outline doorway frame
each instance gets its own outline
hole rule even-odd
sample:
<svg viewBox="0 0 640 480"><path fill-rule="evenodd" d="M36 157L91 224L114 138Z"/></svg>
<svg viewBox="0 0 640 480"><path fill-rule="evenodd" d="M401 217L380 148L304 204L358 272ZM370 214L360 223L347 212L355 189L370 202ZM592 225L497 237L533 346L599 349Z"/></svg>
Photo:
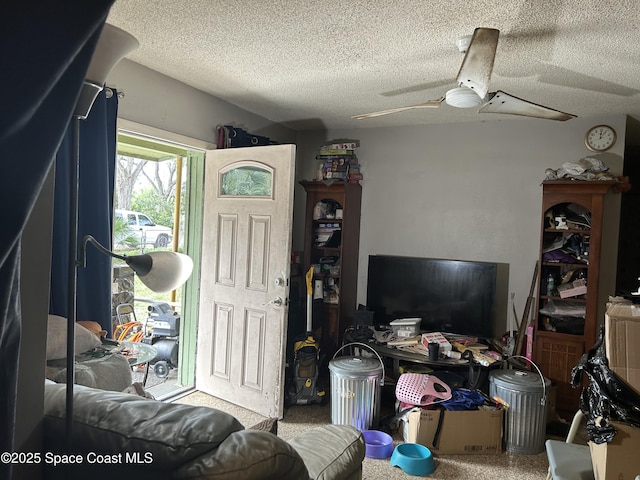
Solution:
<svg viewBox="0 0 640 480"><path fill-rule="evenodd" d="M183 286L182 299L180 343L178 366L178 382L182 387L168 393L156 396L157 400L165 401L187 393L195 389L196 346L197 342L197 322L199 306L199 288L201 265L201 249L204 187L204 151L218 148L214 144L160 129L122 118L118 118L117 125L117 131L147 138L151 141L168 142L202 153L202 161L192 161L187 158L187 180L184 201L185 210L184 241L184 253L192 258L194 265L193 271L190 277Z"/></svg>

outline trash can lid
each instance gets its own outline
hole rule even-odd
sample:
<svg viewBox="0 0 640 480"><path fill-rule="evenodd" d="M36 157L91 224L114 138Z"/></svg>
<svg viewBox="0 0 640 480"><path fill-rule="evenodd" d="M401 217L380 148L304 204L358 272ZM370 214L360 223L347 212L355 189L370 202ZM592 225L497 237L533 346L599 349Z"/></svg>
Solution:
<svg viewBox="0 0 640 480"><path fill-rule="evenodd" d="M329 362L329 369L333 372L337 374L356 376L367 376L382 373L382 367L378 359L356 356L354 357L339 357L334 359Z"/></svg>
<svg viewBox="0 0 640 480"><path fill-rule="evenodd" d="M532 372L520 370L495 370L489 373L489 381L494 383L498 386L505 388L517 388L518 391L533 392L543 391L541 376L536 372ZM550 388L551 384L550 380L544 377L545 387Z"/></svg>

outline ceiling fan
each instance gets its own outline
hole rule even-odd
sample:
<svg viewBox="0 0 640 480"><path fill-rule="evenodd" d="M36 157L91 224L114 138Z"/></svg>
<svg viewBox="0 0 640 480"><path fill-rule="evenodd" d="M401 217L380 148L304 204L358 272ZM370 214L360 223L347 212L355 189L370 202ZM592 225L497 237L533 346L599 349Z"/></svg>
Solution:
<svg viewBox="0 0 640 480"><path fill-rule="evenodd" d="M443 101L454 107L461 108L480 107L479 113L494 113L509 114L554 120L565 121L575 117L575 115L567 113L534 103L514 96L499 90L495 92L488 92L490 79L493 68L499 36L499 30L491 28L476 28L472 36L459 39L457 43L458 47L465 55L456 79L458 86L446 92L444 96L437 99L418 104L353 116L357 120L392 114L414 109L427 108L438 108Z"/></svg>

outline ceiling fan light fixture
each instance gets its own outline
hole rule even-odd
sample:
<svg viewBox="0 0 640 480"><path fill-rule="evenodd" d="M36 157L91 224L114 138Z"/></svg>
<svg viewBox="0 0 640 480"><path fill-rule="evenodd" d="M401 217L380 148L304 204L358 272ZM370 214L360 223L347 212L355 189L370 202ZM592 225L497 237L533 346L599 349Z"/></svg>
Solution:
<svg viewBox="0 0 640 480"><path fill-rule="evenodd" d="M446 103L451 106L458 108L468 108L477 107L486 102L472 90L465 87L459 87L447 91L445 98Z"/></svg>

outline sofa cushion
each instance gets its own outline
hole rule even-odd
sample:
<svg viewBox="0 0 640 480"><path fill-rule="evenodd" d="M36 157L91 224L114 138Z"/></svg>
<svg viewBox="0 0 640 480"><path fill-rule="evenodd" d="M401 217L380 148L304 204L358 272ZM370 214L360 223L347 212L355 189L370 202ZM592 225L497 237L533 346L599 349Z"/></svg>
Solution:
<svg viewBox="0 0 640 480"><path fill-rule="evenodd" d="M304 462L298 453L288 443L271 433L257 430L244 430L232 434L215 451L203 456L178 470L174 474L174 478L184 480L190 479L215 480L255 480L259 479L290 480L308 480L309 476Z"/></svg>
<svg viewBox="0 0 640 480"><path fill-rule="evenodd" d="M366 449L364 439L361 432L356 428L345 425L324 425L304 433L289 442L296 450L304 460L311 478L318 480L345 480L360 476L356 473L361 471ZM318 442L318 438L323 440Z"/></svg>
<svg viewBox="0 0 640 480"><path fill-rule="evenodd" d="M230 415L212 408L169 404L126 393L104 391L81 386L74 386L73 449L79 453L96 452L104 453L135 452L150 453L153 467L157 469L173 469L216 448L232 433L244 429L239 421ZM66 384L45 385L45 448L54 449L64 446L64 430Z"/></svg>

